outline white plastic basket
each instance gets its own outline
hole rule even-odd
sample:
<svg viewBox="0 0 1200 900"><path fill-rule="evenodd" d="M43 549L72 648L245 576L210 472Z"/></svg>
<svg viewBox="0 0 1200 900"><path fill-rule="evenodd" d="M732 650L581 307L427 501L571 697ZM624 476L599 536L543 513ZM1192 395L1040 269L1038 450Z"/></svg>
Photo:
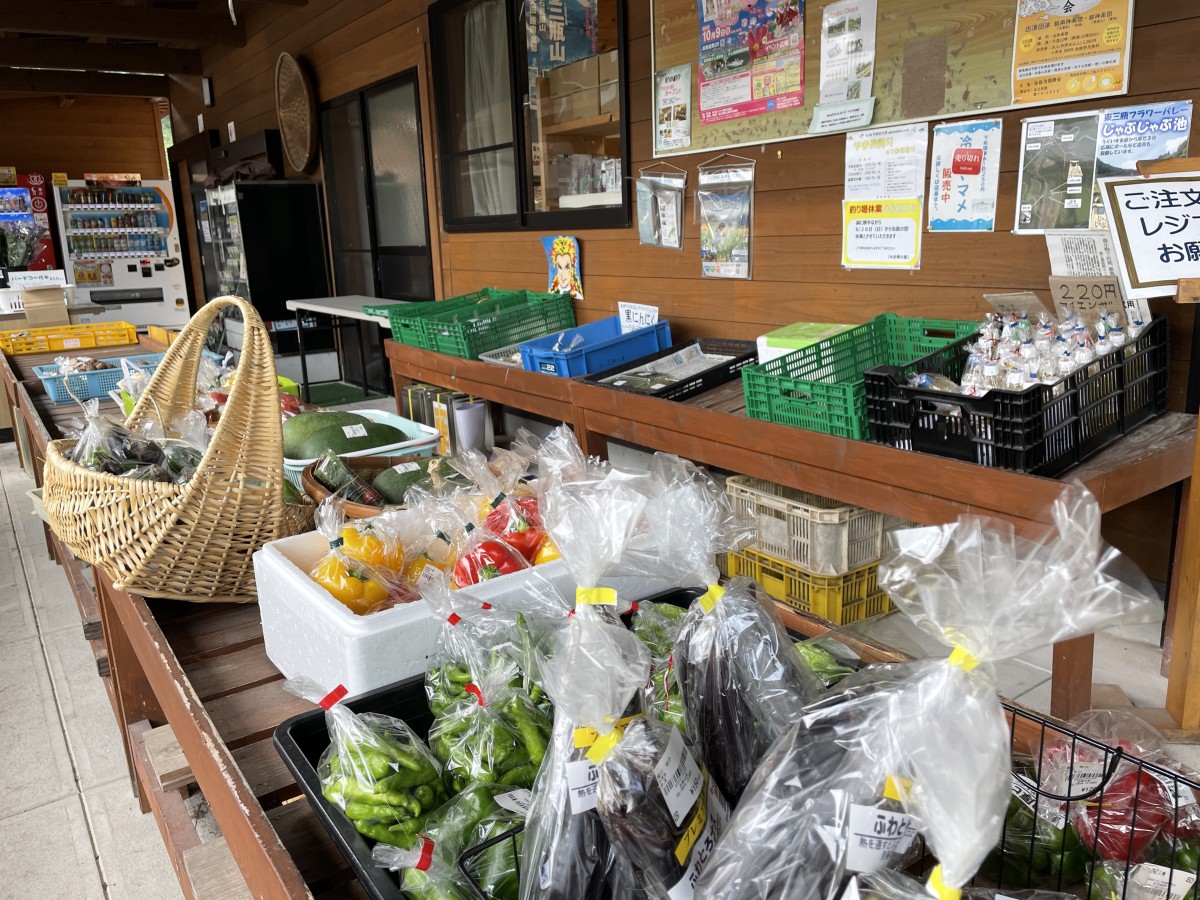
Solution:
<svg viewBox="0 0 1200 900"><path fill-rule="evenodd" d="M748 476L735 476L727 479L726 488L738 513L756 522L758 535L755 545L764 552L794 563L812 574L823 575L841 575L874 561L881 557L884 516L880 513L828 499L819 495L790 488Z"/></svg>
<svg viewBox="0 0 1200 900"><path fill-rule="evenodd" d="M409 420L385 410L358 409L353 412L375 422L390 425L415 436L401 442L357 451L339 454L339 456L350 458L368 456L403 455L432 456L442 436L435 428ZM291 459L284 457L285 478L299 491L303 494L302 473L305 468L317 459Z"/></svg>

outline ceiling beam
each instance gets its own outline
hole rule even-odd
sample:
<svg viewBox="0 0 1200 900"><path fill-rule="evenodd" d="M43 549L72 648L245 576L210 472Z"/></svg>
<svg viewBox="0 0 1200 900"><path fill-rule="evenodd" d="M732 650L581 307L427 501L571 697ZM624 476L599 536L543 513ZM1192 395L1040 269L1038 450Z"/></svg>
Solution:
<svg viewBox="0 0 1200 900"><path fill-rule="evenodd" d="M227 11L208 12L154 9L71 2L67 0L42 0L36 3L28 3L23 0L0 0L0 21L14 23L22 33L52 34L87 37L95 35L128 39L178 43L190 47L216 45L244 46L245 41L244 25L232 25Z"/></svg>
<svg viewBox="0 0 1200 900"><path fill-rule="evenodd" d="M160 75L135 75L108 73L76 72L22 69L0 69L0 92L108 95L142 97L169 97L169 83L167 77Z"/></svg>
<svg viewBox="0 0 1200 900"><path fill-rule="evenodd" d="M0 38L0 60L6 65L19 67L189 75L200 75L203 71L200 52L196 50L172 49L150 46L94 43L79 41Z"/></svg>

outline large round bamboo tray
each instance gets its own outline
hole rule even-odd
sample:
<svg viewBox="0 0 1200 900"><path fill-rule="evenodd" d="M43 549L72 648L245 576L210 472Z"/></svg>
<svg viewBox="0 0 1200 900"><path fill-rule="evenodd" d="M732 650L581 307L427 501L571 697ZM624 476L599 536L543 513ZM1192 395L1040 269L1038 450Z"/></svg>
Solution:
<svg viewBox="0 0 1200 900"><path fill-rule="evenodd" d="M245 323L244 341L236 376L223 413L194 477L184 485L140 481L88 470L66 458L74 441L60 440L49 443L45 460L44 501L49 525L75 555L108 573L117 588L146 596L209 602L251 602L256 601L252 554L266 542L311 529L313 507L285 503L281 423L273 352L268 334L257 311L241 297L220 297L207 304L194 316L173 344L126 423L132 428L149 419L170 423L193 408L197 370L210 324L223 308L237 306Z"/></svg>

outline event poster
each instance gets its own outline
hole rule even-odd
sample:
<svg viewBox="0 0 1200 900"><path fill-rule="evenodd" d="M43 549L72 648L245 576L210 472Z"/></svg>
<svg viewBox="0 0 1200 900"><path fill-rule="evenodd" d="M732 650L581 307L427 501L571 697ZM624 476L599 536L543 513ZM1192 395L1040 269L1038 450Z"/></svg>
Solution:
<svg viewBox="0 0 1200 900"><path fill-rule="evenodd" d="M542 72L595 55L598 48L597 0L526 0L527 11L526 20L527 63L529 68Z"/></svg>
<svg viewBox="0 0 1200 900"><path fill-rule="evenodd" d="M1138 160L1158 160L1187 157L1193 102L1189 99L1102 110L1100 115L1097 147L1096 178L1136 176ZM1107 230L1107 217L1098 184L1094 189L1090 225L1093 230Z"/></svg>
<svg viewBox="0 0 1200 900"><path fill-rule="evenodd" d="M1125 93L1127 89L1134 0L1018 0L1014 43L1012 88L1014 105L1060 102Z"/></svg>
<svg viewBox="0 0 1200 900"><path fill-rule="evenodd" d="M697 0L700 23L699 58L699 106L701 124L709 124L804 106L804 0Z"/></svg>
<svg viewBox="0 0 1200 900"><path fill-rule="evenodd" d="M932 145L929 194L929 231L934 232L965 231L993 231L996 213L1001 144L1002 119L988 119L934 125Z"/></svg>
<svg viewBox="0 0 1200 900"><path fill-rule="evenodd" d="M685 149L690 146L691 90L691 65L681 65L657 72L655 82L655 102L656 116L655 151L659 152Z"/></svg>
<svg viewBox="0 0 1200 900"><path fill-rule="evenodd" d="M928 139L928 123L919 123L870 129L846 135L844 200L875 200L923 197L925 189L925 170Z"/></svg>
<svg viewBox="0 0 1200 900"><path fill-rule="evenodd" d="M919 197L901 199L868 201L843 200L843 226L842 265L847 268L891 268L914 269L920 268L922 203Z"/></svg>
<svg viewBox="0 0 1200 900"><path fill-rule="evenodd" d="M839 103L858 100L872 96L875 56L877 0L839 0L826 6L822 14L819 104Z"/></svg>
<svg viewBox="0 0 1200 900"><path fill-rule="evenodd" d="M1014 231L1018 233L1041 233L1048 229L1089 228L1096 160L1098 116L1094 111L1026 119L1022 125L1021 155Z"/></svg>

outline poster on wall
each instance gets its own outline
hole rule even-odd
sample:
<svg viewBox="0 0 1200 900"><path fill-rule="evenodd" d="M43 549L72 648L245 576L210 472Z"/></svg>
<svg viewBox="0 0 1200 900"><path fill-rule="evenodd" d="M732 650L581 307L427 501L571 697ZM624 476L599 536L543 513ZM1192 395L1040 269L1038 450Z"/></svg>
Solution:
<svg viewBox="0 0 1200 900"><path fill-rule="evenodd" d="M691 65L681 65L657 72L655 76L655 105L656 115L655 148L656 152L679 150L689 148L691 141Z"/></svg>
<svg viewBox="0 0 1200 900"><path fill-rule="evenodd" d="M697 0L700 23L698 73L700 122L709 124L804 106L804 0Z"/></svg>
<svg viewBox="0 0 1200 900"><path fill-rule="evenodd" d="M928 123L920 123L871 129L847 134L846 139L844 200L875 200L923 197L925 189L925 170L928 140Z"/></svg>
<svg viewBox="0 0 1200 900"><path fill-rule="evenodd" d="M1014 39L1012 89L1014 105L1071 101L1126 93L1128 84L1134 0L1017 0L1017 16Z"/></svg>
<svg viewBox="0 0 1200 900"><path fill-rule="evenodd" d="M527 67L542 72L595 55L598 49L597 0L524 0L527 6L526 27Z"/></svg>
<svg viewBox="0 0 1200 900"><path fill-rule="evenodd" d="M1095 111L1025 119L1022 124L1020 169L1014 231L1018 233L1042 233L1048 229L1089 228L1097 148L1098 115Z"/></svg>
<svg viewBox="0 0 1200 900"><path fill-rule="evenodd" d="M918 197L868 201L843 200L842 265L847 268L883 268L916 269L920 267L922 220L922 200Z"/></svg>
<svg viewBox="0 0 1200 900"><path fill-rule="evenodd" d="M994 231L999 176L1002 124L1000 118L953 123L944 123L934 126L931 156L929 198L929 228L930 232L977 231Z"/></svg>
<svg viewBox="0 0 1200 900"><path fill-rule="evenodd" d="M584 300L582 289L578 240L572 236L561 235L552 237L543 237L542 242L548 263L548 293L568 294L575 300Z"/></svg>
<svg viewBox="0 0 1200 900"><path fill-rule="evenodd" d="M875 59L875 41L877 10L877 0L839 0L826 6L822 13L820 76L820 104L839 103L871 97Z"/></svg>
<svg viewBox="0 0 1200 900"><path fill-rule="evenodd" d="M1185 173L1146 178L1104 178L1100 183L1102 196L1109 213L1109 229L1117 249L1118 269L1126 296L1132 298L1175 296L1180 278L1200 278L1200 215L1189 215L1189 207L1200 212L1200 173Z"/></svg>
<svg viewBox="0 0 1200 900"><path fill-rule="evenodd" d="M1190 99L1102 110L1099 120L1096 167L1096 179L1108 177L1131 177L1137 174L1137 161L1142 160L1158 160L1187 157L1193 104ZM1090 226L1093 230L1108 230L1107 216L1098 183L1093 192Z"/></svg>

